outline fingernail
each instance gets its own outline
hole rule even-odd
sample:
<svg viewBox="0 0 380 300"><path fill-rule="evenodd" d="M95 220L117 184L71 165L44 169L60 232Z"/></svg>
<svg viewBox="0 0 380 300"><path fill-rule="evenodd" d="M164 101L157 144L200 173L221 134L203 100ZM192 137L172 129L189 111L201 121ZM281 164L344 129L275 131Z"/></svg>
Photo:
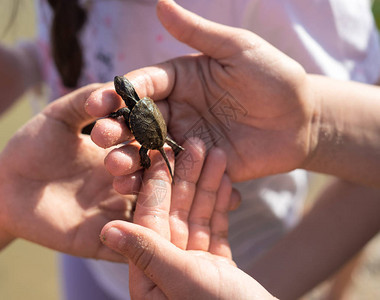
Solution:
<svg viewBox="0 0 380 300"><path fill-rule="evenodd" d="M117 251L121 251L123 250L126 243L126 237L124 233L117 228L116 227L112 227L106 231L101 237L102 242L107 246L112 249Z"/></svg>

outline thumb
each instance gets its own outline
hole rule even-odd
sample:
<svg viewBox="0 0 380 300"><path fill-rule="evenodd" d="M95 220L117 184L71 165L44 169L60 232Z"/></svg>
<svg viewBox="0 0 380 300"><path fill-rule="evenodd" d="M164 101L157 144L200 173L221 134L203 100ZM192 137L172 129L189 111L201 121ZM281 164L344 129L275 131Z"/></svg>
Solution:
<svg viewBox="0 0 380 300"><path fill-rule="evenodd" d="M100 88L103 84L91 84L76 90L66 95L55 101L45 108L43 112L48 116L65 123L68 127L72 128L76 131L80 131L84 126L90 123L96 119L89 115L85 110L85 104L87 99L91 94L94 91Z"/></svg>
<svg viewBox="0 0 380 300"><path fill-rule="evenodd" d="M120 221L112 221L105 225L101 232L100 239L106 246L119 253L135 265L165 293L170 293L176 291L167 291L168 287L173 287L172 283L177 282L179 291L183 292L183 287L181 287L181 282L186 282L186 280L181 281L180 278L183 277L183 270L189 267L190 261L186 258L188 257L184 251L176 247L168 241L152 230L139 225L128 222Z"/></svg>
<svg viewBox="0 0 380 300"><path fill-rule="evenodd" d="M181 7L172 0L159 0L157 6L157 15L161 22L168 32L178 40L188 45L213 58L218 59L228 57L241 50L241 35L246 33L248 31L241 29L239 29L216 23L203 18Z"/></svg>

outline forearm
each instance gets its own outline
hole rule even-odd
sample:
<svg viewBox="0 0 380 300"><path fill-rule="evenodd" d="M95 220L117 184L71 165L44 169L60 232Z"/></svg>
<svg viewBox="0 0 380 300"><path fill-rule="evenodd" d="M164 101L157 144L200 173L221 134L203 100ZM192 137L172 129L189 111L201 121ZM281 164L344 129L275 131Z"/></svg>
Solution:
<svg viewBox="0 0 380 300"><path fill-rule="evenodd" d="M10 48L0 45L0 91L1 95L0 106L0 114L2 113L11 105L29 88L41 80L41 74L35 49L26 45Z"/></svg>
<svg viewBox="0 0 380 300"><path fill-rule="evenodd" d="M249 273L270 292L281 299L296 299L338 270L341 266L364 246L380 229L380 220L378 216L380 209L380 192L376 189L367 188L341 181L336 181L324 191L316 205L295 229L259 260L251 269Z"/></svg>
<svg viewBox="0 0 380 300"><path fill-rule="evenodd" d="M380 187L380 87L372 86L358 83L332 80L323 76L308 75L316 101L317 107L313 122L313 127L318 129L311 134L311 145L317 145L313 151L311 157L305 164L304 168L312 171L335 175L344 179L366 185Z"/></svg>

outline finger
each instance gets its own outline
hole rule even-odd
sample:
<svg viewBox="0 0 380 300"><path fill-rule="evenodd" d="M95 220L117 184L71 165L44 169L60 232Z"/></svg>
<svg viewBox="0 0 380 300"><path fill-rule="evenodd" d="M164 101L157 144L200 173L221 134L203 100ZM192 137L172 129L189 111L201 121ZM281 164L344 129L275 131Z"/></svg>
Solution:
<svg viewBox="0 0 380 300"><path fill-rule="evenodd" d="M177 291L188 293L189 278L183 278L186 274L185 270L192 266L191 256L187 256L183 251L177 248L171 243L150 229L131 223L118 221L114 221L105 225L100 236L101 241L108 247L127 258L132 265L130 267L135 266L140 270L159 287L152 290L151 293L159 293L145 296L152 299L179 298L180 296L170 289L174 281L178 285L186 283L184 287L178 287ZM136 282L137 285L147 283L141 282ZM161 291L165 291L165 298ZM137 291L141 290L135 287ZM164 272L165 276L161 276Z"/></svg>
<svg viewBox="0 0 380 300"><path fill-rule="evenodd" d="M134 138L123 119L113 119L107 118L98 120L91 132L91 137L94 143L103 148L108 148ZM116 92L112 83L110 82L93 91L88 97L85 103L85 109L88 114L94 117L99 118L104 117L124 106L124 103L121 98Z"/></svg>
<svg viewBox="0 0 380 300"><path fill-rule="evenodd" d="M156 101L156 103L167 122L168 119L168 106L166 101L157 101L163 99L169 95L174 85L175 79L175 75L174 66L170 63L163 63L158 65L148 67L131 72L125 75L131 82L140 98L149 97ZM92 92L89 96L85 104L86 111L91 115L95 117L103 117L108 115L124 105L124 103L116 93L112 82L107 84ZM91 136L94 142L99 146L105 148L112 146L132 138L131 132L127 129L125 122L108 119L102 119L97 121L96 126L92 129Z"/></svg>
<svg viewBox="0 0 380 300"><path fill-rule="evenodd" d="M158 151L150 151L151 163L149 169L145 170L141 188L139 193L134 216L134 223L147 227L158 233L166 239L170 239L169 216L171 193L171 181L168 169L161 155ZM141 274L139 270L132 264L130 267L130 282L133 287L130 291L132 295L137 291L142 290L152 289L152 282ZM166 152L171 163L173 164L174 158L174 153L170 150Z"/></svg>
<svg viewBox="0 0 380 300"><path fill-rule="evenodd" d="M203 141L196 139L189 139L184 145L185 151L176 159L175 176L176 185L173 185L172 200L170 210L170 218L171 242L178 247L182 249L186 249L188 240L188 219L195 194L197 182L201 172L206 153Z"/></svg>
<svg viewBox="0 0 380 300"><path fill-rule="evenodd" d="M112 150L106 157L104 162L106 168L111 175L116 176L121 176L125 175L132 174L141 169L140 160L139 150L141 146L136 142L132 142L128 144Z"/></svg>
<svg viewBox="0 0 380 300"><path fill-rule="evenodd" d="M210 253L225 257L231 260L232 256L231 251L228 240L228 229L229 225L228 216L230 208L230 201L232 190L232 185L228 175L224 174L222 179L220 185L217 195L214 212L213 212L211 220L211 236L209 250Z"/></svg>
<svg viewBox="0 0 380 300"><path fill-rule="evenodd" d="M209 247L211 231L210 228L210 222L213 212L215 203L217 196L217 192L226 167L226 155L220 148L212 148L209 152L199 180L197 185L197 189L189 217L189 236L187 248L189 250L201 250L208 251Z"/></svg>
<svg viewBox="0 0 380 300"><path fill-rule="evenodd" d="M172 79L175 73L174 66L169 62L164 62L159 64L135 70L126 74L125 75L132 84L140 98L149 97L156 101L164 99L167 95L167 90L172 88L174 84ZM116 92L113 83L109 82L101 86L90 93L85 103L85 109L88 114L94 117L98 118L106 116L120 108L125 106L124 102ZM159 106L163 104L162 103L157 105Z"/></svg>
<svg viewBox="0 0 380 300"><path fill-rule="evenodd" d="M131 269L142 272L141 280L133 282L130 286L131 298L136 300L141 298L148 299L183 299L185 295L191 295L190 298L199 299L214 299L218 293L219 298L273 299L273 297L248 275L238 269L224 258L216 257L208 253L194 253L190 254L178 248L153 231L132 223L117 221L112 221L103 227L100 237L102 243L129 260ZM227 284L221 291L221 284ZM243 291L237 297L236 296L237 291ZM233 272L234 276L227 276ZM216 280L214 283L209 280ZM148 283L145 279L149 279ZM232 284L229 288L228 284Z"/></svg>
<svg viewBox="0 0 380 300"><path fill-rule="evenodd" d="M103 117L115 111L124 105L124 103L119 95L115 92L114 86L112 82L108 82L92 92L88 97L85 103L85 108L86 112L94 117L98 118Z"/></svg>
<svg viewBox="0 0 380 300"><path fill-rule="evenodd" d="M66 95L54 102L44 109L43 113L48 116L56 119L64 123L69 127L78 132L85 126L89 124L95 120L95 118L87 113L85 109L85 104L90 94L94 91L98 89L103 85L99 84L91 84Z"/></svg>
<svg viewBox="0 0 380 300"><path fill-rule="evenodd" d="M106 118L102 119L98 119L91 132L91 138L94 143L100 147L104 148L108 148L134 138L134 137L128 128L124 119L120 118L117 119ZM105 116L117 110L121 102L119 98L113 90L109 90L109 94L114 95L113 100L106 100L111 97L104 96L104 101L100 101L101 95L106 95L103 88L93 92L86 101L86 111L94 116L101 117Z"/></svg>
<svg viewBox="0 0 380 300"><path fill-rule="evenodd" d="M118 119L117 120L108 118L106 119L99 119L96 123L91 132L91 138L94 143L100 147L104 148L108 148L119 144L126 141L134 139L133 135L128 128L124 120Z"/></svg>
<svg viewBox="0 0 380 300"><path fill-rule="evenodd" d="M237 52L242 51L238 44L242 39L238 36L245 32L243 29L239 35L238 29L216 23L205 19L181 7L171 0L159 0L157 6L157 15L163 25L168 31L172 35L178 40L190 46L211 57L218 59L230 56Z"/></svg>
<svg viewBox="0 0 380 300"><path fill-rule="evenodd" d="M125 196L120 195L116 195L105 200L100 202L98 205L104 215L110 220L115 220L115 219L119 220L132 221L132 218L135 204L137 199L137 195L131 193Z"/></svg>
<svg viewBox="0 0 380 300"><path fill-rule="evenodd" d="M169 216L171 193L171 180L168 168L164 160L158 151L150 151L151 165L148 169L145 170L141 187L138 197L138 199L134 216L134 223L144 226L153 230L168 239L170 239ZM174 154L169 147L165 147L165 151L167 155L172 168L174 167Z"/></svg>
<svg viewBox="0 0 380 300"><path fill-rule="evenodd" d="M169 62L165 62L163 63L135 70L124 75L131 82L140 98L149 97L156 101L161 100L167 97L168 93L174 86L175 69L173 64ZM89 96L85 104L86 111L91 115L98 118L106 116L112 112L125 105L120 96L115 91L113 83L108 83L93 91Z"/></svg>
<svg viewBox="0 0 380 300"><path fill-rule="evenodd" d="M130 72L125 75L132 83L136 90L140 98L149 97L156 101L164 99L168 96L168 91L171 91L173 88L175 83L173 79L175 78L175 67L172 62L168 61L156 65L143 68Z"/></svg>
<svg viewBox="0 0 380 300"><path fill-rule="evenodd" d="M121 176L117 176L114 178L113 185L114 189L119 193L123 195L135 194L139 194L138 193L141 187L141 182L143 174L143 170L140 170L132 174Z"/></svg>

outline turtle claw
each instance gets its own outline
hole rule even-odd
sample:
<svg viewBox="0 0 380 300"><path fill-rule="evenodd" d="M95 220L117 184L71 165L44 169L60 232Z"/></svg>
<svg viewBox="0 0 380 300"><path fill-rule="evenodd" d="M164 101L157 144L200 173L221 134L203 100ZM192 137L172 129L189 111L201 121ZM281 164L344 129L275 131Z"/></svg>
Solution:
<svg viewBox="0 0 380 300"><path fill-rule="evenodd" d="M139 151L140 157L140 163L143 168L148 169L150 167L151 163L151 161L147 153L149 149L145 148L146 147L141 147Z"/></svg>

